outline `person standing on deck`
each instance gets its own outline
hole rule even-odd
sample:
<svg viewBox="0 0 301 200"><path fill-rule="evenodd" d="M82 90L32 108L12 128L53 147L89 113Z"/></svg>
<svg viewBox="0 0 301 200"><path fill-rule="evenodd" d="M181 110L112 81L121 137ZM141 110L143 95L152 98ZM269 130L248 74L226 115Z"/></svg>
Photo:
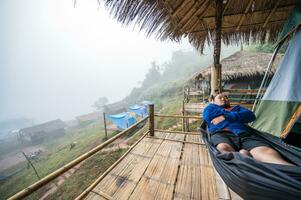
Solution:
<svg viewBox="0 0 301 200"><path fill-rule="evenodd" d="M292 164L282 158L280 154L275 150L268 145L263 139L254 134L250 128L245 124L251 122L255 120L256 118L253 112L239 105L231 107L230 102L227 95L223 93L216 93L209 98L211 102L204 110L203 114L203 118L206 122L208 126L209 132L211 135L211 141L213 144L221 153L238 151L242 154L246 156L250 156L259 161L270 163L292 165Z"/></svg>

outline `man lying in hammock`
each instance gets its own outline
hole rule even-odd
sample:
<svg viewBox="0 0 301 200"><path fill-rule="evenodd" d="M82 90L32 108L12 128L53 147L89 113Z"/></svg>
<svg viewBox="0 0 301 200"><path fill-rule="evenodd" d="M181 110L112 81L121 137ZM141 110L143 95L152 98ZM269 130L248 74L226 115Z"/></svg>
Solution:
<svg viewBox="0 0 301 200"><path fill-rule="evenodd" d="M255 159L264 162L270 163L292 165L292 164L282 158L278 152L272 148L261 138L252 133L252 130L244 124L254 121L256 117L253 112L243 107L239 106L231 107L227 95L222 93L216 94L210 96L211 103L204 109L203 116L204 119L208 125L209 132L211 135L211 141L213 144L221 153L238 151L242 154L247 156L251 156Z"/></svg>

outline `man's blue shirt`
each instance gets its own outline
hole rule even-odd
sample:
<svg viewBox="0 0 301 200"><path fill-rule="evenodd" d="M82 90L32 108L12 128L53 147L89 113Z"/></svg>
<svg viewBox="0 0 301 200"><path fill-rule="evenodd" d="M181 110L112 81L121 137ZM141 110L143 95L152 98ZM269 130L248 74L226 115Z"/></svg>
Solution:
<svg viewBox="0 0 301 200"><path fill-rule="evenodd" d="M211 103L204 109L203 116L204 119L208 125L209 133L213 133L218 131L227 130L234 133L236 135L238 135L244 132L248 132L248 127L244 124L254 121L256 117L255 116L253 112L243 107L239 106L235 106L229 111L218 105ZM225 120L215 125L211 122L213 119L222 115L225 117Z"/></svg>

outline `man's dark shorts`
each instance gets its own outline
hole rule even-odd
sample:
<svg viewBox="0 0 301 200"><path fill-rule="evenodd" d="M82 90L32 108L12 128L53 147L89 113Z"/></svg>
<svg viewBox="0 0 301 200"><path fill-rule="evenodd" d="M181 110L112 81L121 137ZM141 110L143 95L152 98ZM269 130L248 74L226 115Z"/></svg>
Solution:
<svg viewBox="0 0 301 200"><path fill-rule="evenodd" d="M238 136L237 137L234 133L227 131L220 131L213 133L211 136L211 143L215 146L216 146L221 143L226 143L233 147L235 151L239 151L241 149L245 149L249 151L255 147L264 146L271 147L259 136L258 136L251 132L242 133Z"/></svg>

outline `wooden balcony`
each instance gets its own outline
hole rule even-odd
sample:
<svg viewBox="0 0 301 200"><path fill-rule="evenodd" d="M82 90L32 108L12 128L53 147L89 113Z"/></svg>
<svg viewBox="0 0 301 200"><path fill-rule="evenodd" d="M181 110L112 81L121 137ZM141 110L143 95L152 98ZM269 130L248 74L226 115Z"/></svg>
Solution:
<svg viewBox="0 0 301 200"><path fill-rule="evenodd" d="M112 199L171 199L203 199L207 200L214 199L241 199L226 186L214 169L206 147L201 139L200 135L193 135L155 131L155 135L151 137L146 136L128 153L126 157L105 176L99 182L88 194L85 198L89 200Z"/></svg>

